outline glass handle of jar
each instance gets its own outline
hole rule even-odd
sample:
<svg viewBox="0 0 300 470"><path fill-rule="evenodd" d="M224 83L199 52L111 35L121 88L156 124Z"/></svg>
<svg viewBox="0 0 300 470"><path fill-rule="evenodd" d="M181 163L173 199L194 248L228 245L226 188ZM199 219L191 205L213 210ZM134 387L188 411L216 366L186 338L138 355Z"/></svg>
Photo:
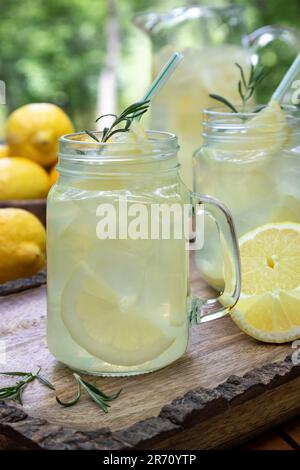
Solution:
<svg viewBox="0 0 300 470"><path fill-rule="evenodd" d="M260 28L249 34L246 38L251 51L253 56L256 57L255 64L257 61L257 55L259 55L259 50L263 47L275 40L279 39L286 43L290 47L295 48L295 55L300 48L300 37L299 33L295 30L291 28L274 25L267 25Z"/></svg>
<svg viewBox="0 0 300 470"><path fill-rule="evenodd" d="M195 237L191 242L191 250L196 250L200 249L204 238L200 236L198 228L201 228L201 234L204 234L204 225L203 215L212 218L216 224L218 230L223 256L224 273L225 283L224 291L217 297L204 300L197 297L192 297L191 314L191 319L198 323L221 317L227 314L235 305L239 299L241 288L241 269L239 247L233 219L229 210L224 204L215 198L210 196L201 196L192 192L192 201L193 213L195 232ZM200 213L201 219L201 227L197 227L197 217Z"/></svg>

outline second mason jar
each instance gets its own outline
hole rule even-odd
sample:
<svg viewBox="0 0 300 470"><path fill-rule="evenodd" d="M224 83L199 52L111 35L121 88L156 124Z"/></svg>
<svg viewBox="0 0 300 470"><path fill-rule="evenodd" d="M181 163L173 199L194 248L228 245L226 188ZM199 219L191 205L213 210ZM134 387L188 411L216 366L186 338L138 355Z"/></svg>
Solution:
<svg viewBox="0 0 300 470"><path fill-rule="evenodd" d="M227 205L233 216L238 237L262 225L274 222L300 222L300 188L299 184L300 166L299 109L293 106L277 107L269 107L261 110L262 106L256 106L249 112L234 113L223 108L214 108L203 110L203 146L195 152L193 160L194 172L194 187L196 191L219 198ZM221 290L224 283L224 269L223 264L224 254L216 241L218 237L213 221L208 221L205 225L205 245L197 257L199 269L210 284Z"/></svg>

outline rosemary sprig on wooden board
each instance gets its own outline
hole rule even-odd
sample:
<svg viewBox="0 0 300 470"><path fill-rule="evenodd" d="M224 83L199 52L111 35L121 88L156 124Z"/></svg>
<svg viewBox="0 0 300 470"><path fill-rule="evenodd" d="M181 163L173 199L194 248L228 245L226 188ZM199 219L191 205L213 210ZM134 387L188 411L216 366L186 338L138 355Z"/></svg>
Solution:
<svg viewBox="0 0 300 470"><path fill-rule="evenodd" d="M23 400L22 398L24 390L28 384L36 380L37 380L43 385L55 391L55 387L40 373L41 369L40 367L36 373L15 371L4 372L0 372L0 375L13 376L22 378L12 385L0 388L0 400L11 399L17 399L22 406L23 404ZM103 392L94 385L86 381L79 374L75 373L73 375L77 384L77 391L75 397L69 401L63 401L57 395L56 398L57 403L65 407L70 407L78 403L81 397L81 389L83 388L94 402L106 413L107 413L110 406L109 402L113 401L121 394L122 389L115 393L110 395L108 395Z"/></svg>
<svg viewBox="0 0 300 470"><path fill-rule="evenodd" d="M56 395L56 401L62 406L66 407L70 407L78 403L81 397L81 389L83 388L94 402L106 413L107 413L110 406L109 402L116 399L121 393L122 389L112 395L108 395L103 392L92 384L83 379L76 373L73 374L77 384L77 391L75 397L68 401L63 401Z"/></svg>
<svg viewBox="0 0 300 470"><path fill-rule="evenodd" d="M23 392L27 385L37 379L40 383L49 388L55 390L54 386L43 376L40 373L41 369L40 367L36 373L26 372L13 371L5 372L0 372L0 375L13 376L22 377L22 379L17 381L16 383L11 386L0 388L0 400L10 399L14 399L18 400L21 405L23 405Z"/></svg>

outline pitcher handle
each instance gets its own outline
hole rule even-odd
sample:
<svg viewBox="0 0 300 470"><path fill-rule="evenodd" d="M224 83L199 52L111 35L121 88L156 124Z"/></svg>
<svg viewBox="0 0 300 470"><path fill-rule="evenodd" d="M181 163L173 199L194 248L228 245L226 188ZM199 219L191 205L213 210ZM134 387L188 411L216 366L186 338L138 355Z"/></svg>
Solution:
<svg viewBox="0 0 300 470"><path fill-rule="evenodd" d="M191 314L191 320L197 323L206 321L226 315L235 305L239 299L241 288L241 269L239 247L236 233L232 216L228 208L221 202L215 198L210 196L201 196L196 193L191 193L192 197L192 204L194 217L197 216L199 209L203 211L204 215L211 217L215 222L219 233L223 256L224 267L227 272L225 276L225 287L223 292L219 296L205 300L195 297L192 298ZM197 243L196 238L191 243Z"/></svg>
<svg viewBox="0 0 300 470"><path fill-rule="evenodd" d="M293 47L297 52L300 48L300 35L297 31L292 28L287 27L283 27L275 25L267 25L260 28L249 34L246 38L251 51L252 55L256 56L261 48L272 42L277 39L280 39L288 45Z"/></svg>

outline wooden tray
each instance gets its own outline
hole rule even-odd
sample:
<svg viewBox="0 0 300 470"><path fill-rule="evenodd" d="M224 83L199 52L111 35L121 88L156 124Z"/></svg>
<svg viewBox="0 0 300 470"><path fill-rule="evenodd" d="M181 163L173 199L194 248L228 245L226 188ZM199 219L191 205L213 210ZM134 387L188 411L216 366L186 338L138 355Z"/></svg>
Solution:
<svg viewBox="0 0 300 470"><path fill-rule="evenodd" d="M228 317L192 327L191 342L188 353L174 364L157 372L140 376L123 378L95 378L98 386L109 393L122 387L123 391L119 398L113 402L109 414L104 414L86 395L76 407L62 408L55 402L54 393L38 383L30 384L24 395L24 408L12 401L0 402L0 443L5 442L8 448L77 449L212 449L233 447L264 431L300 413L300 365L294 365L289 356L293 351L290 344L278 346L258 343L240 331ZM45 334L46 302L46 288L40 285L43 281L38 277L38 287L8 295L8 284L0 290L0 324L1 340L5 342L7 350L7 362L4 369L36 370L41 365L44 374L56 387L58 393L65 399L75 393L75 387L70 370L55 360L47 349ZM198 276L194 271L193 284L198 292L200 288ZM35 285L32 279L29 285Z"/></svg>

